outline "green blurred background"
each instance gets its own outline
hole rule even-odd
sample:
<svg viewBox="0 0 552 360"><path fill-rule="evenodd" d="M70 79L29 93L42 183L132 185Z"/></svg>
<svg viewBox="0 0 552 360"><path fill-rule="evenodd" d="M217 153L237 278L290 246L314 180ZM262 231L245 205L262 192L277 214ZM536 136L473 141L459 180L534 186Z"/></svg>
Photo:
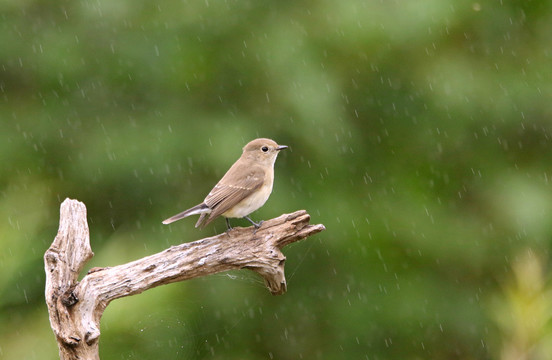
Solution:
<svg viewBox="0 0 552 360"><path fill-rule="evenodd" d="M198 203L239 155L243 144L256 137L269 137L292 148L277 159L274 193L265 206L251 216L258 221L305 208L327 231L285 248L288 294L273 298L256 274L244 270L165 286L112 302L102 318L101 359L552 359L552 288L549 256L552 243L552 2L532 0L470 1L455 0L355 1L169 1L117 0L71 1L0 0L0 359L58 359L57 346L49 325L44 296L43 254L56 236L60 204L67 196L86 203L95 258L86 267L118 265L176 245L224 231L223 219L204 230L194 229L195 218L164 226L161 220Z"/></svg>

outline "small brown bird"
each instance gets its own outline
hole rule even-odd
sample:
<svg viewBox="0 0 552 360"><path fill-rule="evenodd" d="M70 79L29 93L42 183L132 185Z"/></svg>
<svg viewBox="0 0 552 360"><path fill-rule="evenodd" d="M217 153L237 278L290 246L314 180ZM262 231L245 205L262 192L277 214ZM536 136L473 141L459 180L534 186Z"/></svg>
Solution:
<svg viewBox="0 0 552 360"><path fill-rule="evenodd" d="M272 192L274 175L274 164L280 150L287 149L286 145L278 145L275 141L265 138L258 138L245 145L241 156L214 187L207 196L202 203L169 218L163 221L163 224L168 224L191 215L201 214L195 227L204 227L220 215L225 216L228 231L231 227L228 218L246 218L257 230L263 222L256 223L247 216L253 212L263 206Z"/></svg>

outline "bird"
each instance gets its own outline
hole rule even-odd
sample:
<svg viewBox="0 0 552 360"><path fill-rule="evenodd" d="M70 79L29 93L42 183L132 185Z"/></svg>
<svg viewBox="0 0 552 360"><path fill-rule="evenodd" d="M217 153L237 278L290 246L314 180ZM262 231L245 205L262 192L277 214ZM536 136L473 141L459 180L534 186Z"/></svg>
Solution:
<svg viewBox="0 0 552 360"><path fill-rule="evenodd" d="M204 227L220 216L226 217L227 232L232 229L228 218L245 218L255 227L255 231L261 226L263 221L254 222L248 215L263 206L272 192L274 176L274 163L280 151L289 147L285 145L279 145L273 140L266 138L258 138L247 143L243 148L242 155L231 167L200 204L177 214L163 221L163 224L169 224L192 215L200 215L195 227Z"/></svg>

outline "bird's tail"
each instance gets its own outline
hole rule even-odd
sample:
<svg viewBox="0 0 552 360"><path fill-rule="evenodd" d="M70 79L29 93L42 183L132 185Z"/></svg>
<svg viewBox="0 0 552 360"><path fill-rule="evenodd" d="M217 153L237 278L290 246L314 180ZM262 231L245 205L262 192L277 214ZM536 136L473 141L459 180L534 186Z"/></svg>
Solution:
<svg viewBox="0 0 552 360"><path fill-rule="evenodd" d="M211 210L206 204L202 203L191 208L173 216L167 219L162 222L164 224L169 224L176 221L191 215L202 214L208 213L212 211Z"/></svg>

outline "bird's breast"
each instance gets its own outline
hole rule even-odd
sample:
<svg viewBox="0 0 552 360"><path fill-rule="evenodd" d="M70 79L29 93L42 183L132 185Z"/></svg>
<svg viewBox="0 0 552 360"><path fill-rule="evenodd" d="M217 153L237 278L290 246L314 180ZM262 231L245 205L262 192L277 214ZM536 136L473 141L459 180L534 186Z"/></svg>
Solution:
<svg viewBox="0 0 552 360"><path fill-rule="evenodd" d="M259 189L227 211L221 215L225 217L234 218L241 218L250 214L258 209L265 204L270 195L272 191L273 183L273 178L270 178L269 181L265 181L263 185Z"/></svg>

